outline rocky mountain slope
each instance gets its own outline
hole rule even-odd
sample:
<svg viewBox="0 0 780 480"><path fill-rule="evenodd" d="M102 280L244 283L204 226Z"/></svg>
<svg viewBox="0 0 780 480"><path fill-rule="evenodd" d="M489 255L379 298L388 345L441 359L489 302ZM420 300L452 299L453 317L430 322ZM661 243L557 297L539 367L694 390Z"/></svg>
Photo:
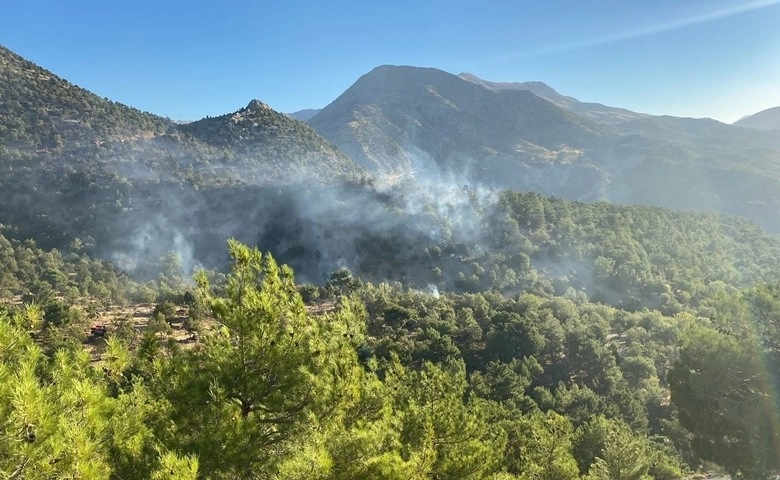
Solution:
<svg viewBox="0 0 780 480"><path fill-rule="evenodd" d="M386 175L403 174L418 177L459 176L516 186L528 164L557 165L576 162L586 156L583 151L597 144L604 132L602 127L575 115L527 91L517 90L494 91L463 80L454 75L434 69L407 67L382 66L360 78L356 83L309 121L311 125L368 170Z"/></svg>
<svg viewBox="0 0 780 480"><path fill-rule="evenodd" d="M227 177L235 181L277 181L303 171L315 178L334 179L344 175L360 176L361 170L335 148L305 124L279 113L256 101L238 112L221 117L179 125L167 119L102 98L67 81L0 46L0 103L3 113L0 117L0 146L13 157L25 156L28 166L43 164L43 168L82 171L100 167L129 178L151 178L163 175L193 181L223 183Z"/></svg>
<svg viewBox="0 0 780 480"><path fill-rule="evenodd" d="M543 84L496 84L470 77L466 79L431 68L384 66L367 73L308 123L369 171L391 182L403 177L423 182L448 180L493 188L527 189L568 199L650 204L678 209L712 211L751 217L774 231L780 230L780 139L770 133L734 127L713 120L649 116L614 108L585 104L559 94ZM545 100L530 90L551 99Z"/></svg>
<svg viewBox="0 0 780 480"><path fill-rule="evenodd" d="M252 163L263 165L264 169L248 170L244 173L243 179L265 176L293 177L297 175L309 175L314 179L321 175L329 177L335 174L354 176L361 174L361 170L347 157L306 124L274 110L269 106L257 100L252 100L246 107L232 113L213 118L207 118L179 126L178 130L210 146L229 150L230 155L252 159Z"/></svg>
<svg viewBox="0 0 780 480"><path fill-rule="evenodd" d="M462 73L457 76L463 79L495 91L510 90L526 90L563 108L594 122L611 125L615 125L632 120L646 117L647 115L620 108L611 107L598 103L582 102L573 97L562 95L551 87L542 82L493 82L481 79L470 73Z"/></svg>

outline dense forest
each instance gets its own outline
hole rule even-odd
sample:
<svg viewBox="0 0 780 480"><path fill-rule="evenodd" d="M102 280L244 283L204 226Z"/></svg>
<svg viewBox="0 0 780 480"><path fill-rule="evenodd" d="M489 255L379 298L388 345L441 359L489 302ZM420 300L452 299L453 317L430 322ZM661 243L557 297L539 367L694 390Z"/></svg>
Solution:
<svg viewBox="0 0 780 480"><path fill-rule="evenodd" d="M506 295L499 292L429 294L399 285L362 283L346 270L335 271L324 285L295 285L292 269L236 241L228 242L232 268L228 276L201 271L189 285L174 273L142 285L116 272L110 265L3 239L5 296L29 289L27 303L6 305L0 322L1 382L0 467L9 478L467 478L677 478L717 464L737 478L763 478L778 468L775 450L779 340L780 284L719 291L699 300L702 306L671 315L645 309L631 311L547 292ZM87 333L92 304L152 300L158 301L154 325L142 330L111 325L107 336L96 338ZM195 343L176 342L165 335L166 322L178 305L187 309L187 327L201 335Z"/></svg>

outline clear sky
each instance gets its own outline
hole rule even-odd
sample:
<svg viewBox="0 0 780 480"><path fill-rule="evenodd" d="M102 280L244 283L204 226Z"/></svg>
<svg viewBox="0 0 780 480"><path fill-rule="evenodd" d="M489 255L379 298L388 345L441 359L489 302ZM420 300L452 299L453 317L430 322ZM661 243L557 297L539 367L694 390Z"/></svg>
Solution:
<svg viewBox="0 0 780 480"><path fill-rule="evenodd" d="M468 72L491 81L543 81L565 95L648 113L713 118L728 122L770 107L780 106L780 0L450 0L347 0L207 1L195 0L0 0L0 44L78 85L106 97L177 120L191 120L235 111L255 97L284 112L325 106L364 74L380 64L398 64L436 67L453 73Z"/></svg>

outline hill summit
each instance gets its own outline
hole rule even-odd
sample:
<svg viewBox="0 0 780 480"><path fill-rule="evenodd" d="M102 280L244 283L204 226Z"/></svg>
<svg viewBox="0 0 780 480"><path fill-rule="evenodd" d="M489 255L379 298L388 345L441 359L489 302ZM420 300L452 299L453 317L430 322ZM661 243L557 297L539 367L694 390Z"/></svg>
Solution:
<svg viewBox="0 0 780 480"><path fill-rule="evenodd" d="M592 145L601 134L601 127L524 90L491 90L438 69L403 66L381 66L364 75L340 96L308 122L370 172L404 172L418 176L430 174L501 178L508 174L507 170L532 157L544 156L551 161L571 161L581 156L580 148Z"/></svg>
<svg viewBox="0 0 780 480"><path fill-rule="evenodd" d="M737 126L753 128L764 130L780 130L780 106L767 109L741 119L733 124Z"/></svg>

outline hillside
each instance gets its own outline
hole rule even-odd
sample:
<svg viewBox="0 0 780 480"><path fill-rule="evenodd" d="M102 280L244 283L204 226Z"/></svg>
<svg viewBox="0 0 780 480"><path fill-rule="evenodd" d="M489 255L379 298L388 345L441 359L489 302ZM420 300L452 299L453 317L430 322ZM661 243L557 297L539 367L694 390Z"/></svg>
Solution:
<svg viewBox="0 0 780 480"><path fill-rule="evenodd" d="M453 175L499 183L505 186L522 184L523 169L529 163L555 164L576 163L584 156L583 150L594 144L601 135L601 128L526 91L492 91L436 69L408 67L382 66L361 77L356 83L308 122L345 152L370 171L386 174L406 174L421 178Z"/></svg>
<svg viewBox="0 0 780 480"><path fill-rule="evenodd" d="M279 171L279 175L292 177L296 174L307 174L312 177L332 175L338 173L348 176L357 176L362 172L355 164L306 124L274 110L267 105L257 100L252 100L247 106L233 113L213 118L207 118L179 126L178 130L214 147L228 149L233 156L251 158L255 164L267 167L256 172L247 171L243 178L251 178L258 174L266 176L273 170Z"/></svg>
<svg viewBox="0 0 780 480"><path fill-rule="evenodd" d="M250 182L278 181L295 177L304 172L316 178L331 180L344 176L358 176L361 170L305 125L269 108L247 109L222 117L179 125L169 120L97 96L20 57L0 46L0 99L4 113L0 119L0 143L3 162L14 161L34 170L87 171L101 168L130 179L146 179L163 176L201 183L233 181ZM245 121L237 122L237 116L252 110ZM234 120L229 127L220 121ZM249 105L261 105L258 101Z"/></svg>
<svg viewBox="0 0 780 480"><path fill-rule="evenodd" d="M487 82L465 74L466 79L434 69L385 66L370 71L308 122L353 159L388 183L409 179L422 183L448 181L463 185L529 190L574 200L656 205L676 209L716 212L752 218L772 231L780 231L780 198L775 194L780 188L780 138L767 132L734 127L712 120L635 114L624 110L583 103L559 94L543 83L505 84Z"/></svg>
<svg viewBox="0 0 780 480"><path fill-rule="evenodd" d="M257 101L235 113L181 125L96 96L27 61L5 49L0 49L0 100L3 106L0 122L0 224L13 226L11 235L20 240L32 238L45 248L67 249L74 241L80 243L88 254L117 261L126 269L142 275L142 264L153 264L172 249L181 252L187 273L197 264L193 257L190 236L199 231L203 252L218 252L227 236L256 237L263 224L245 228L258 208L227 211L207 202L206 197L230 201L250 188L271 196L281 187L304 180L311 184L350 184L365 176L365 172L304 123L290 118ZM201 261L207 261L219 255L200 254ZM262 205L266 200L255 197L253 205Z"/></svg>
<svg viewBox="0 0 780 480"><path fill-rule="evenodd" d="M110 274L93 287L93 297L74 304L60 300L47 277L67 277L76 262L76 293L89 292L88 260L62 262L56 255L0 239L5 271L9 259L25 256L32 282L43 281L49 292L36 298L39 303L0 305L0 405L4 435L0 437L0 473L38 478L39 474L101 478L241 478L246 475L282 478L378 478L438 478L520 479L535 471L553 470L563 480L576 480L595 471L628 468L650 478L674 479L701 468L702 461L718 462L731 476L749 470L751 478L762 478L779 466L772 453L774 397L772 380L778 376L776 313L780 308L780 288L775 283L737 290L716 282L701 293L698 308L672 315L646 310L632 311L590 302L571 287L560 297L549 291L504 295L493 290L464 294L421 292L396 285L364 283L340 269L322 287L294 285L293 271L255 249L230 241L231 268L227 275L198 273L194 292L161 284L145 287L158 295L156 304L120 306L89 302L108 299ZM527 198L504 199L522 221ZM729 408L736 402L742 405L723 422L723 404ZM629 215L609 220L628 229ZM746 445L759 447L736 455L731 450ZM46 273L35 279L35 267L47 265Z"/></svg>
<svg viewBox="0 0 780 480"><path fill-rule="evenodd" d="M498 91L507 90L527 90L540 97L545 99L558 106L594 122L610 125L616 125L632 120L646 117L647 115L620 108L611 107L597 103L582 102L573 97L562 95L551 87L542 82L495 82L484 80L468 73L462 73L457 76L463 79L490 89Z"/></svg>
<svg viewBox="0 0 780 480"><path fill-rule="evenodd" d="M762 111L752 115L748 116L737 121L733 125L764 130L780 130L780 107L774 107Z"/></svg>
<svg viewBox="0 0 780 480"><path fill-rule="evenodd" d="M20 57L0 45L0 98L3 114L0 118L0 143L7 148L17 148L30 151L84 147L104 141L161 134L174 125L169 120L99 97Z"/></svg>

